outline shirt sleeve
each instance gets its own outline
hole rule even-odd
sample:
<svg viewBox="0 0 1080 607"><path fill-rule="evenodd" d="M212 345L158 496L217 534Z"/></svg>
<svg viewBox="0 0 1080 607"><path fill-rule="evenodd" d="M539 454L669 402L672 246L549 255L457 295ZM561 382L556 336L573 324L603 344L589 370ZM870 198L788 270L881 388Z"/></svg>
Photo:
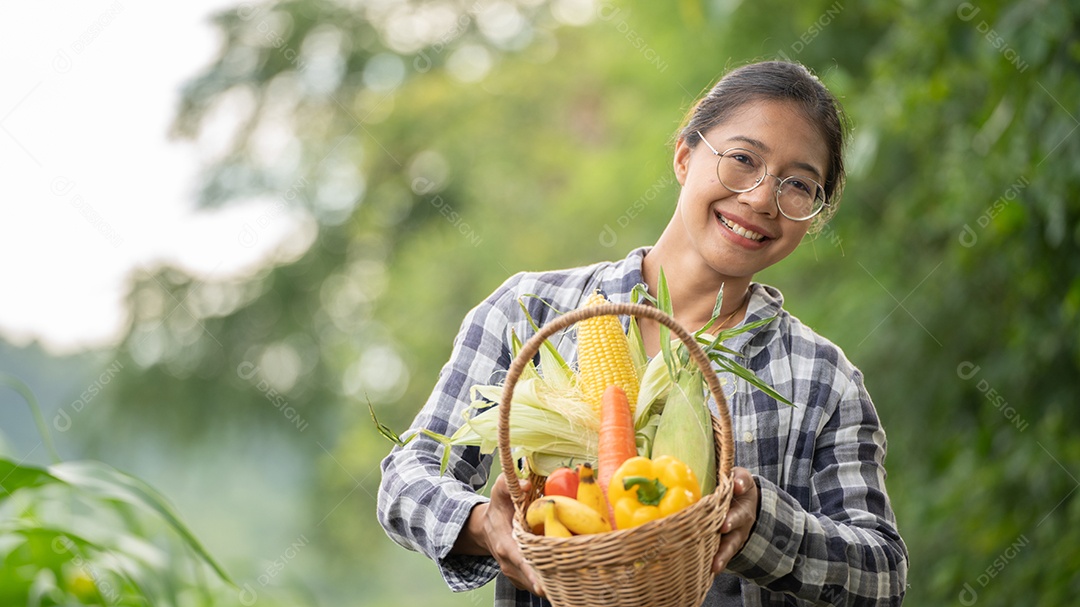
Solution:
<svg viewBox="0 0 1080 607"><path fill-rule="evenodd" d="M855 371L832 415L827 418L815 444L811 492L811 509L804 508L796 499L768 479L756 477L760 490L760 507L756 524L743 549L730 562L728 570L765 588L819 604L840 605L901 605L905 593L908 559L907 548L899 535L885 488L885 435L859 372Z"/></svg>
<svg viewBox="0 0 1080 607"><path fill-rule="evenodd" d="M445 474L439 473L444 449L438 441L421 434L403 447L395 447L382 462L382 475L377 504L378 519L388 536L403 547L423 553L436 562L446 583L454 591L472 590L486 584L500 572L494 558L449 554L473 507L488 500L477 493L487 482L492 455L481 455L478 447L452 448ZM403 437L425 430L448 437L463 424L463 410L470 405L469 391L473 385L491 383L494 372L509 367L510 355L506 338L509 319L508 311L515 305L512 291L505 285L467 314L455 339L450 359L441 370L432 394Z"/></svg>

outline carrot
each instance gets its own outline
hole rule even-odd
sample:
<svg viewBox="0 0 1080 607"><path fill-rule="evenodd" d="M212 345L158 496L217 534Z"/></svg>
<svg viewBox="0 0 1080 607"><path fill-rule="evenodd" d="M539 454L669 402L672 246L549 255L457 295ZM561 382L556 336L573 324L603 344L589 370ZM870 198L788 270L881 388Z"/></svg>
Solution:
<svg viewBox="0 0 1080 607"><path fill-rule="evenodd" d="M603 393L601 403L601 420L598 447L598 469L597 473L600 486L606 496L611 478L622 464L628 459L637 455L634 426L628 399L623 389L615 385L610 385ZM610 521L615 521L614 513L609 502Z"/></svg>

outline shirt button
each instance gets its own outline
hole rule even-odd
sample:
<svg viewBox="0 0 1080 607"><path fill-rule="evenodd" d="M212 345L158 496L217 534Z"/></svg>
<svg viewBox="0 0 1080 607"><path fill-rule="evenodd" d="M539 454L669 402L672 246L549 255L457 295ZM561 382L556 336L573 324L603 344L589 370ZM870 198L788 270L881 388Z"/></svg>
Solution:
<svg viewBox="0 0 1080 607"><path fill-rule="evenodd" d="M748 431L744 433L743 438L744 442L749 443L753 442L753 435Z"/></svg>

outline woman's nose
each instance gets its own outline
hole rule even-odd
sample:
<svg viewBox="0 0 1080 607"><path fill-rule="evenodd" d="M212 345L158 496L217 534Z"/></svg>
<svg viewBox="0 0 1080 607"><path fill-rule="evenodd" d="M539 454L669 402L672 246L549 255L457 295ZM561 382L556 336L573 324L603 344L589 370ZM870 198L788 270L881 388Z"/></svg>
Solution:
<svg viewBox="0 0 1080 607"><path fill-rule="evenodd" d="M775 187L773 184L774 179L767 175L763 181L756 187L749 191L741 193L737 196L739 201L750 206L755 213L764 214L774 218L778 211L775 196Z"/></svg>

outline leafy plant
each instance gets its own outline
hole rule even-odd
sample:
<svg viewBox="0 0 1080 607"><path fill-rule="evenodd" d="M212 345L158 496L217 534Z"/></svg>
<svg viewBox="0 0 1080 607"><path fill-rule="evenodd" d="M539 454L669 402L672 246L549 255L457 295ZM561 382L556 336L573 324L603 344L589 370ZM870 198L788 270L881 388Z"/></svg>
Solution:
<svg viewBox="0 0 1080 607"><path fill-rule="evenodd" d="M0 605L136 605L175 606L213 603L212 587L234 583L183 522L164 497L143 481L95 460L60 462L32 391L18 378L0 373L0 381L25 397L54 464L43 467L26 464L0 455Z"/></svg>

